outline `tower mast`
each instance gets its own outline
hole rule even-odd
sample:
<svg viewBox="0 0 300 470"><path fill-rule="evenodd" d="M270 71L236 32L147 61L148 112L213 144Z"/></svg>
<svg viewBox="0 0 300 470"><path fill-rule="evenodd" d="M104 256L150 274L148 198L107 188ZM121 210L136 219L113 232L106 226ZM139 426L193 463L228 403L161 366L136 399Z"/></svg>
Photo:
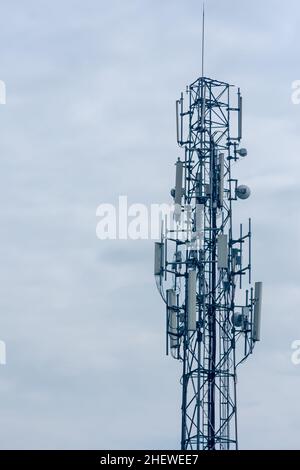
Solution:
<svg viewBox="0 0 300 470"><path fill-rule="evenodd" d="M252 353L256 342L260 340L260 327L262 284L257 282L254 289L251 285L251 219L245 234L242 224L236 236L233 221L233 206L239 200L246 200L250 195L249 187L238 184L232 173L232 164L247 156L247 150L240 147L242 135L242 99L240 91L226 83L202 76L187 87L187 106L183 94L176 103L177 141L184 154L176 163L176 178L175 187L171 192L174 199L174 217L165 229L160 242L155 245L155 274L159 290L166 303L167 352L182 363L182 402L181 449L186 450L229 450L238 448L236 386L237 366ZM243 281L248 281L248 287L243 290Z"/></svg>

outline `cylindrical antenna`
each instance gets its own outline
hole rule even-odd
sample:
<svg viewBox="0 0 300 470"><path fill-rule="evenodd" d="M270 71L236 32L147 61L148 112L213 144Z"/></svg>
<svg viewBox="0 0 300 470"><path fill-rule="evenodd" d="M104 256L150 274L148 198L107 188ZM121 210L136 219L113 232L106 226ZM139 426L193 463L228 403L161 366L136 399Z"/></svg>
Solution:
<svg viewBox="0 0 300 470"><path fill-rule="evenodd" d="M205 43L205 2L203 2L203 7L202 24L202 77L204 77L204 61Z"/></svg>
<svg viewBox="0 0 300 470"><path fill-rule="evenodd" d="M180 136L180 142L182 146L183 140L183 120L184 104L184 100L183 93L181 93L181 97L180 101L181 105L180 109L181 111L180 116L181 114Z"/></svg>

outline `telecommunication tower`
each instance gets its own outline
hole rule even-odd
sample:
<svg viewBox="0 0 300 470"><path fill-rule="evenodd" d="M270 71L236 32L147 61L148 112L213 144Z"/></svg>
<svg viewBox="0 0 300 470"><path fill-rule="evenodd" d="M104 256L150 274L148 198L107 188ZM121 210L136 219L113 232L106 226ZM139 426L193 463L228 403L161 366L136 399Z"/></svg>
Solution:
<svg viewBox="0 0 300 470"><path fill-rule="evenodd" d="M262 282L257 282L252 288L251 269L251 240L252 236L251 219L247 222L247 231L240 225L237 231L233 223L233 207L236 202L248 199L251 190L246 186L239 184L233 173L234 164L247 156L247 150L241 147L242 131L242 98L240 90L226 83L202 76L186 88L186 101L183 93L176 103L177 141L182 151L182 156L176 163L175 187L171 192L174 202L174 213L162 226L161 242L155 244L155 274L157 286L166 305L166 326L167 352L182 363L182 403L181 450L233 450L238 448L237 423L237 367L251 355L260 335L262 292ZM247 281L248 287L243 290L243 281Z"/></svg>

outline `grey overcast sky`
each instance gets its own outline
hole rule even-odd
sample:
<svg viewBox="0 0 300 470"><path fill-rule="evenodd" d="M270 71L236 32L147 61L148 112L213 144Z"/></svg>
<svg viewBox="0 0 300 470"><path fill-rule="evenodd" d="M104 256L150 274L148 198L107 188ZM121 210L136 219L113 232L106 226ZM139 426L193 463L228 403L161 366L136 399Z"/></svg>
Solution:
<svg viewBox="0 0 300 470"><path fill-rule="evenodd" d="M101 242L96 237L96 207L103 202L116 203L119 195L128 195L129 202L167 202L174 178L174 163L179 154L176 144L174 124L174 103L182 89L200 75L201 2L194 0L53 0L2 1L0 20L0 78L7 84L7 104L0 107L0 339L7 343L7 366L0 366L0 449L178 448L180 429L180 365L164 356L164 308L154 286L152 242ZM253 190L251 199L236 206L236 222L254 218L254 278L264 281L263 338L254 355L239 371L239 434L241 448L300 449L300 368L291 363L291 342L300 338L299 241L300 107L291 103L291 82L300 78L299 59L300 3L295 0L238 1L208 0L207 5L207 32L206 75L241 86L244 97L244 143L250 156L236 168L236 176Z"/></svg>

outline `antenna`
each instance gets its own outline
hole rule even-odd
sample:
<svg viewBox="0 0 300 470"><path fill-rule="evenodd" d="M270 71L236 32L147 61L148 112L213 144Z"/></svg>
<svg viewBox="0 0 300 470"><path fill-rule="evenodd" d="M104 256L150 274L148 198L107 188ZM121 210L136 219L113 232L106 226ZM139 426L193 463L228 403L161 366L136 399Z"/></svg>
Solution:
<svg viewBox="0 0 300 470"><path fill-rule="evenodd" d="M205 43L205 2L203 2L203 7L202 24L202 78L204 75L204 61Z"/></svg>

